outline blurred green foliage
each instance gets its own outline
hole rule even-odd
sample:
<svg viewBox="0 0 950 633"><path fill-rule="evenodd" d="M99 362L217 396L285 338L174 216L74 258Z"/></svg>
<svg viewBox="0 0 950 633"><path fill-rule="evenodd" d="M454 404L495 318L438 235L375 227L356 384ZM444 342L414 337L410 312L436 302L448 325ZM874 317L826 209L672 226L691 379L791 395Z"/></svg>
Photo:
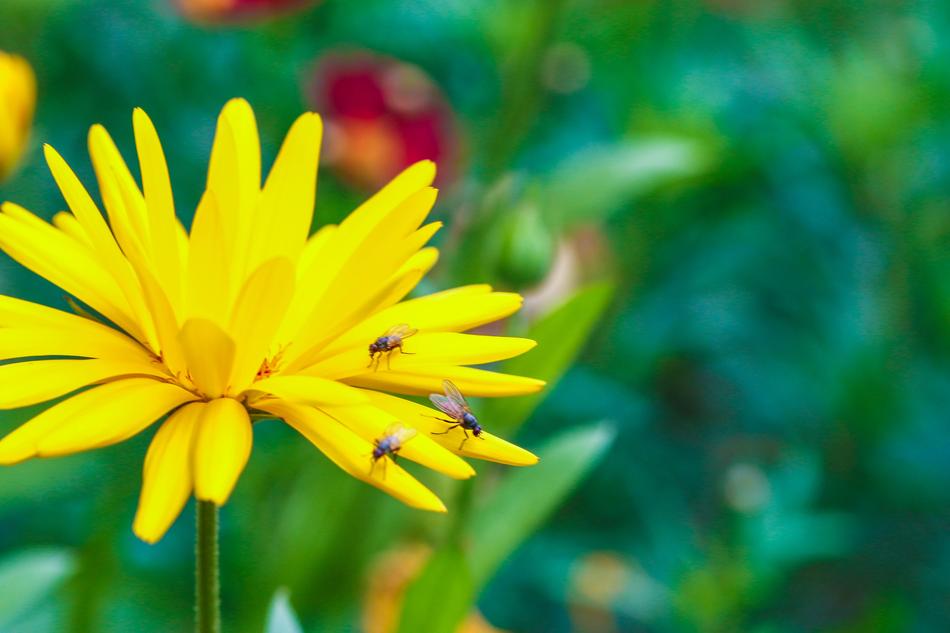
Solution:
<svg viewBox="0 0 950 633"><path fill-rule="evenodd" d="M252 461L222 519L224 615L227 631L312 631L359 631L365 588L379 554L407 542L425 542L435 553L408 591L404 623L427 615L446 626L464 616L472 598L493 625L517 633L710 632L942 632L950 621L950 91L950 5L936 0L904 0L888 3L725 0L324 1L304 11L268 20L212 25L188 25L165 0L6 0L0 4L0 48L28 55L40 76L40 103L32 148L16 178L0 186L0 194L48 217L64 206L41 160L40 142L56 145L88 185L94 182L85 152L85 131L94 122L104 123L131 157L131 109L143 105L163 135L181 216L188 220L202 186L217 111L230 96L247 96L258 114L267 161L295 116L308 106L308 82L315 63L330 51L366 48L418 65L441 87L459 118L465 154L455 181L441 185L442 259L424 290L485 281L528 294L527 312L506 327L534 333L545 344L508 367L557 383L543 398L477 403L487 428L496 420L528 448L555 454L531 471L477 464L481 476L466 485L426 478L449 502L448 517L421 516L341 473L283 425L260 423ZM157 547L140 544L129 531L147 437L102 451L0 471L0 587L17 587L14 602L0 598L0 631L178 631L191 626L192 529L189 511ZM5 258L0 264L2 292L66 307L59 292ZM336 221L364 197L323 170L316 221ZM19 410L2 415L4 433L31 413Z"/></svg>

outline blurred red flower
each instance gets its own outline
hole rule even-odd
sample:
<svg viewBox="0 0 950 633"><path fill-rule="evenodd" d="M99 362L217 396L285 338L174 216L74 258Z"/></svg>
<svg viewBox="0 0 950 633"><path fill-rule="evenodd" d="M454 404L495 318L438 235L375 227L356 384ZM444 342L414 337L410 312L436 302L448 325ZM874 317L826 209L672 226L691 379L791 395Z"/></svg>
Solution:
<svg viewBox="0 0 950 633"><path fill-rule="evenodd" d="M445 183L458 169L459 143L455 115L439 87L419 67L394 59L360 51L328 54L320 60L308 93L314 107L324 116L326 129L323 160L334 167L341 178L353 186L374 189L386 183L408 165L424 159L434 160L439 168L439 181Z"/></svg>

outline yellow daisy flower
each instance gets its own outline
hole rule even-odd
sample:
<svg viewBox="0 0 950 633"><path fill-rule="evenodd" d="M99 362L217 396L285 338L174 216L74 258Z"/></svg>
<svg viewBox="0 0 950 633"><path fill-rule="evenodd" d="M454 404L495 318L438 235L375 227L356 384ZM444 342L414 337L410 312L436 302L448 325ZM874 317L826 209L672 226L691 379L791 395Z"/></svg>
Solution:
<svg viewBox="0 0 950 633"><path fill-rule="evenodd" d="M91 128L89 147L108 221L64 160L50 147L44 148L49 167L72 213L59 212L50 224L11 202L0 212L0 249L86 306L75 314L0 295L0 359L21 361L0 366L0 408L16 408L43 402L86 388L50 407L0 441L0 464L13 464L34 457L58 456L110 445L132 437L168 413L146 453L141 499L132 529L141 539L153 543L162 537L192 493L199 499L224 505L251 453L253 421L266 417L281 419L302 434L342 469L418 509L446 511L441 501L386 454L379 465L372 454L395 423L417 432L400 447L399 456L457 479L475 474L462 455L513 465L535 464L536 456L486 432L468 442L464 428L449 429L442 412L392 394L422 395L442 391L443 380L451 380L468 396L503 396L534 393L543 382L469 367L513 357L535 346L533 340L462 333L516 312L522 298L480 284L404 300L437 260L437 250L424 246L441 224L422 224L435 201L434 165L424 161L406 170L337 225L325 226L310 236L322 126L319 116L307 112L293 124L262 187L259 139L252 109L244 100L232 100L219 116L206 185L189 234L176 217L168 169L155 127L142 110L133 112L134 132L143 186L141 190L104 127ZM380 363L369 364L368 345L400 323L419 331Z"/></svg>
<svg viewBox="0 0 950 633"><path fill-rule="evenodd" d="M17 164L26 147L32 123L36 99L36 80L32 69L28 62L23 58L0 51L0 181L4 180L12 171Z"/></svg>

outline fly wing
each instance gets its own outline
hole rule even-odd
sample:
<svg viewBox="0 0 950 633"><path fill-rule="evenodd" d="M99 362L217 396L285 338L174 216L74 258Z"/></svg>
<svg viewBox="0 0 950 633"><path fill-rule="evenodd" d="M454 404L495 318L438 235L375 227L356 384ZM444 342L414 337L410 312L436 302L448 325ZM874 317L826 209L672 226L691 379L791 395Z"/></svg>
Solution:
<svg viewBox="0 0 950 633"><path fill-rule="evenodd" d="M412 336L418 332L416 328L412 328L407 324L403 323L394 326L387 330L385 336L395 336L402 340Z"/></svg>
<svg viewBox="0 0 950 633"><path fill-rule="evenodd" d="M416 429L403 425L400 421L395 421L385 428L383 437L391 438L395 438L396 442L396 446L401 446L414 437L417 433Z"/></svg>
<svg viewBox="0 0 950 633"><path fill-rule="evenodd" d="M454 402L465 412L472 412L466 400L457 387L449 380L443 380L443 386L446 396Z"/></svg>
<svg viewBox="0 0 950 633"><path fill-rule="evenodd" d="M416 429L409 427L399 425L394 434L398 440L400 445L403 445L414 437L415 437L417 433Z"/></svg>
<svg viewBox="0 0 950 633"><path fill-rule="evenodd" d="M438 394L431 394L429 397L430 401L441 411L454 419L460 419L466 411L460 404L446 396Z"/></svg>

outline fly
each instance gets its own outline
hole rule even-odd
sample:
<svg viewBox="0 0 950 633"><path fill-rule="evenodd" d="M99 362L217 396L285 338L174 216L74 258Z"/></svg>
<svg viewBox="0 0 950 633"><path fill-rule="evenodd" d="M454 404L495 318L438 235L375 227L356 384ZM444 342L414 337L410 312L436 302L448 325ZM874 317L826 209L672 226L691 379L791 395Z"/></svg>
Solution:
<svg viewBox="0 0 950 633"><path fill-rule="evenodd" d="M387 362L387 369L390 369L390 358L393 352L397 349L403 354L411 354L404 351L403 346L404 340L416 334L418 330L405 324L399 324L392 327L374 341L369 346L370 363L367 367L375 365L374 372L378 369L381 357L385 354Z"/></svg>
<svg viewBox="0 0 950 633"><path fill-rule="evenodd" d="M459 447L460 451L469 438L469 431L474 436L484 440L481 436L483 429L459 389L449 379L442 382L445 395L435 394L430 394L429 399L440 411L452 419L436 418L451 425L445 431L432 433L436 435L446 434L456 428L460 428L465 436Z"/></svg>

